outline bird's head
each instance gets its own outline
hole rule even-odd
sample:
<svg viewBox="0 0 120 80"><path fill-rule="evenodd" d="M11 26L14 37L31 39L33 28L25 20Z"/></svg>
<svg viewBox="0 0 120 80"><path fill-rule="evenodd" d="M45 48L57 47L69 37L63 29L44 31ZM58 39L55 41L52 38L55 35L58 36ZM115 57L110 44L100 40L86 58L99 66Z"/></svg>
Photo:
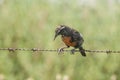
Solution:
<svg viewBox="0 0 120 80"><path fill-rule="evenodd" d="M66 33L66 26L65 25L61 25L57 27L55 31L55 32L54 41L58 35L62 35Z"/></svg>

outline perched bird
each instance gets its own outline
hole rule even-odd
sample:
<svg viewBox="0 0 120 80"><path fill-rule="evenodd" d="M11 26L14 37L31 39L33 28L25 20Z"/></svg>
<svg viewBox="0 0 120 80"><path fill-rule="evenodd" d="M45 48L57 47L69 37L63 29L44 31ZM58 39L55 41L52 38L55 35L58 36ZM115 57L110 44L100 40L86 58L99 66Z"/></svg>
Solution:
<svg viewBox="0 0 120 80"><path fill-rule="evenodd" d="M59 49L59 53L63 51L64 51L65 48L69 48L71 46L75 48L71 50L71 53L74 54L76 48L78 48L82 56L86 56L85 51L82 46L82 45L84 41L82 35L77 31L65 25L60 25L60 26L56 28L55 32L54 41L58 35L61 35L62 41L65 43L66 47L63 47Z"/></svg>

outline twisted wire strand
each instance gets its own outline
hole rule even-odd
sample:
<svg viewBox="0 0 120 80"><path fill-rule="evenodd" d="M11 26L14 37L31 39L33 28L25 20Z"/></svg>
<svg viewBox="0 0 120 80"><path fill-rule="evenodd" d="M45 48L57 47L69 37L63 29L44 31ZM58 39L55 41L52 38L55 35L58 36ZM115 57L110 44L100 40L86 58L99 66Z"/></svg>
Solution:
<svg viewBox="0 0 120 80"><path fill-rule="evenodd" d="M47 52L58 52L58 49L47 49L33 48L0 48L0 51L4 50L3 51L7 50L11 52L12 50L12 52L17 51L31 51L36 52L34 51ZM92 53L120 53L120 51L106 50L85 50L85 52ZM72 50L64 50L64 52L70 52ZM75 52L79 52L79 50L75 50Z"/></svg>

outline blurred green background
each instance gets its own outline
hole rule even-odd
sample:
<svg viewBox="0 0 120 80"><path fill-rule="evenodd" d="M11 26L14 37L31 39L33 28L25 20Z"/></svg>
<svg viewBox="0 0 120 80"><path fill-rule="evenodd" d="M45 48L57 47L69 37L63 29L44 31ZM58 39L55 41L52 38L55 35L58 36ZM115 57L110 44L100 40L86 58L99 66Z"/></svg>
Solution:
<svg viewBox="0 0 120 80"><path fill-rule="evenodd" d="M120 50L120 44L119 46L120 36L120 0L63 0L8 0L0 0L0 48L6 48L10 47L17 48L35 48L33 47L44 49L57 49L65 45L64 44L59 37L54 41L53 40L55 28L60 24L64 24L76 29L82 33L85 41L83 45L85 49L100 50ZM25 51L27 52L21 51L12 52L4 51L0 51L0 80L120 80L120 54L101 54L87 53L87 57L83 57L78 53L71 55L67 52L63 55L58 55L57 52L35 52Z"/></svg>

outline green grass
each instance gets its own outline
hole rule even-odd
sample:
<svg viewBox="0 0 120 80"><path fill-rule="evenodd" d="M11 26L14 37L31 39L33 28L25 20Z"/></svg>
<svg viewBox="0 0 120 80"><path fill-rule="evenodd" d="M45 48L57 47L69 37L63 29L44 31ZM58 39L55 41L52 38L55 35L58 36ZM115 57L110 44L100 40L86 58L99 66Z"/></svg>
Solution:
<svg viewBox="0 0 120 80"><path fill-rule="evenodd" d="M3 48L11 47L16 48L33 48L35 47L43 49L57 49L65 45L61 42L60 37L53 41L54 35L54 31L57 26L61 24L64 24L76 29L82 33L85 41L83 45L85 49L100 50L104 50L108 49L113 50L120 50L119 48L120 34L120 26L119 28L120 22L120 14L119 7L120 9L119 3L115 3L111 9L108 5L108 3L102 0L99 0L97 5L93 8L85 6L79 6L77 0L70 0L68 3L66 0L62 0L55 3L50 2L50 0L4 0L4 1L0 6L0 47ZM55 77L63 78L67 77L68 79L69 80L115 80L110 78L115 77L117 77L117 80L119 80L120 78L120 73L119 69L120 65L120 61L119 54L99 54L87 53L87 57L85 58L83 57L78 53L74 55L69 55L71 54L67 53L63 55L57 55L57 52L38 52L38 53L26 51L26 52L22 51L18 51L13 53L12 52L4 51L0 51L0 79L5 78L2 80L59 80ZM66 79L61 79L64 80Z"/></svg>

